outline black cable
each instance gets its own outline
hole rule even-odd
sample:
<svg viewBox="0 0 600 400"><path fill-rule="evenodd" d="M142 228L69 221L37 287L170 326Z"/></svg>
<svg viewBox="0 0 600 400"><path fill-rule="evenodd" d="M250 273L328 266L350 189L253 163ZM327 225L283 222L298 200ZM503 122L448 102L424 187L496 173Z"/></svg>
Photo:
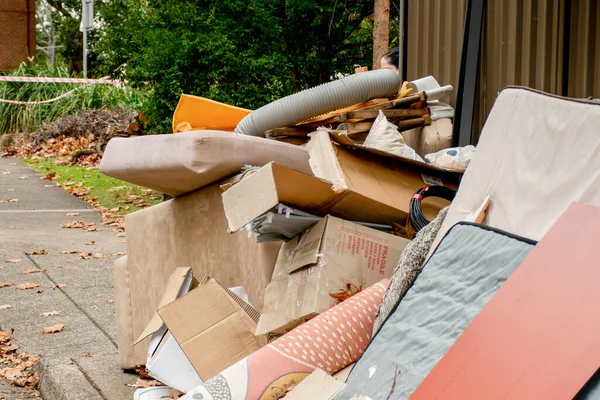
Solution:
<svg viewBox="0 0 600 400"><path fill-rule="evenodd" d="M439 197L447 200L452 201L456 195L456 191L448 187L435 185L436 186L425 186L417 191L410 200L410 207L409 214L411 223L417 232L424 228L430 221L426 219L422 212L421 205L422 200L428 197Z"/></svg>

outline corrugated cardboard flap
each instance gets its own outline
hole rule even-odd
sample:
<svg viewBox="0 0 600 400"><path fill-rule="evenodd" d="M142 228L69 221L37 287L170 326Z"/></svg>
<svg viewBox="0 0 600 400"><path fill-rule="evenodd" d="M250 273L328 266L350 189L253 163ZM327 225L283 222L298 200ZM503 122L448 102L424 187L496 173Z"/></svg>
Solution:
<svg viewBox="0 0 600 400"><path fill-rule="evenodd" d="M193 280L191 267L178 267L173 273L169 279L165 292L157 308L163 307L172 302L182 295L183 290L188 291ZM150 322L135 342L134 344L137 344L160 329L163 325L163 321L157 311L154 315Z"/></svg>
<svg viewBox="0 0 600 400"><path fill-rule="evenodd" d="M266 338L259 338L253 335L256 327L255 319L258 312L226 288L207 275L196 289L158 310L159 314L200 376L204 380L209 379L224 369L262 347L266 342Z"/></svg>
<svg viewBox="0 0 600 400"><path fill-rule="evenodd" d="M309 267L317 263L321 255L322 242L329 216L327 216L320 220L316 225L300 236L298 243L291 255L291 257L287 262L286 271L288 275L305 267Z"/></svg>
<svg viewBox="0 0 600 400"><path fill-rule="evenodd" d="M331 183L273 162L264 166L257 171L238 182L222 194L223 204L228 224L229 231L234 232L242 228L256 218L261 216L281 203L308 212L323 215L323 210L339 196L331 190Z"/></svg>

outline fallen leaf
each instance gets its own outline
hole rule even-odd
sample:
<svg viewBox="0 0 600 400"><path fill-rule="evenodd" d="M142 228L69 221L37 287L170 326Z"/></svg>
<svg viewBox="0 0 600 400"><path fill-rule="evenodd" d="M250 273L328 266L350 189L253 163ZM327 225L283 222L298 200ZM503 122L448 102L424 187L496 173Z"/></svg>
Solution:
<svg viewBox="0 0 600 400"><path fill-rule="evenodd" d="M112 212L118 212L120 209L120 207L116 207L109 210Z"/></svg>
<svg viewBox="0 0 600 400"><path fill-rule="evenodd" d="M75 354L74 357L95 357L99 356L99 354L93 353L78 353L80 354Z"/></svg>
<svg viewBox="0 0 600 400"><path fill-rule="evenodd" d="M19 346L12 344L13 345L4 346L4 345L0 348L2 352L6 353L10 353L14 352L19 349Z"/></svg>
<svg viewBox="0 0 600 400"><path fill-rule="evenodd" d="M42 333L43 334L48 334L61 332L64 328L65 327L64 324L57 324L55 325L43 328Z"/></svg>
<svg viewBox="0 0 600 400"><path fill-rule="evenodd" d="M113 256L123 256L127 254L124 252L118 252L116 253L112 253Z"/></svg>
<svg viewBox="0 0 600 400"><path fill-rule="evenodd" d="M14 285L14 283L10 282L0 282L0 288L9 287Z"/></svg>
<svg viewBox="0 0 600 400"><path fill-rule="evenodd" d="M171 389L171 390L168 397L170 399L176 400L180 398L183 394L183 392L180 392L174 389Z"/></svg>
<svg viewBox="0 0 600 400"><path fill-rule="evenodd" d="M77 249L72 249L74 250L65 250L59 252L62 254L76 254L81 253L81 250Z"/></svg>
<svg viewBox="0 0 600 400"><path fill-rule="evenodd" d="M44 317L60 315L61 314L57 311L51 311L49 312L45 312L40 314L40 316L44 316Z"/></svg>
<svg viewBox="0 0 600 400"><path fill-rule="evenodd" d="M44 187L47 188L51 187L55 187L57 185L49 184L45 184Z"/></svg>
<svg viewBox="0 0 600 400"><path fill-rule="evenodd" d="M56 176L56 172L51 172L49 173L42 178L42 179L51 180L55 178Z"/></svg>
<svg viewBox="0 0 600 400"><path fill-rule="evenodd" d="M92 253L81 253L80 256L80 258L85 260L86 259L90 259L92 257Z"/></svg>
<svg viewBox="0 0 600 400"><path fill-rule="evenodd" d="M146 380L139 378L138 378L135 384L127 384L127 386L135 388L144 388L162 385L158 381L154 380Z"/></svg>
<svg viewBox="0 0 600 400"><path fill-rule="evenodd" d="M107 299L107 303L112 304L114 303L114 300L113 299L109 299L108 301Z"/></svg>
<svg viewBox="0 0 600 400"><path fill-rule="evenodd" d="M96 253L94 256L95 259L103 259L104 257L104 255L100 253Z"/></svg>
<svg viewBox="0 0 600 400"><path fill-rule="evenodd" d="M25 252L26 255L44 255L48 254L45 250L41 249L42 250L33 250Z"/></svg>
<svg viewBox="0 0 600 400"><path fill-rule="evenodd" d="M40 289L35 292L39 294L42 293L43 293L44 290L42 289Z"/></svg>
<svg viewBox="0 0 600 400"><path fill-rule="evenodd" d="M87 179L91 178L93 176L86 174L84 174L83 177Z"/></svg>
<svg viewBox="0 0 600 400"><path fill-rule="evenodd" d="M20 180L24 180L29 178L27 176L23 176L18 178Z"/></svg>
<svg viewBox="0 0 600 400"><path fill-rule="evenodd" d="M56 284L52 287L55 288L61 288L66 287L66 284Z"/></svg>
<svg viewBox="0 0 600 400"><path fill-rule="evenodd" d="M97 243L94 241L90 241L85 243L87 245L94 245Z"/></svg>
<svg viewBox="0 0 600 400"><path fill-rule="evenodd" d="M20 200L13 198L8 198L7 202L10 203L18 202Z"/></svg>
<svg viewBox="0 0 600 400"><path fill-rule="evenodd" d="M80 213L66 213L68 214L64 214L67 216L80 216Z"/></svg>
<svg viewBox="0 0 600 400"><path fill-rule="evenodd" d="M30 274L35 273L44 272L47 270L43 269L38 269L40 268L34 269L27 268L22 272L19 274Z"/></svg>
<svg viewBox="0 0 600 400"><path fill-rule="evenodd" d="M5 310L13 308L13 306L6 304L4 305L0 305L0 310Z"/></svg>
<svg viewBox="0 0 600 400"><path fill-rule="evenodd" d="M19 263L23 261L22 259L10 259L5 261L8 263Z"/></svg>
<svg viewBox="0 0 600 400"><path fill-rule="evenodd" d="M24 284L18 285L16 287L17 290L23 290L34 289L39 287L39 285L34 283L29 282Z"/></svg>
<svg viewBox="0 0 600 400"><path fill-rule="evenodd" d="M11 174L11 172L9 171L3 171L2 174L5 175Z"/></svg>
<svg viewBox="0 0 600 400"><path fill-rule="evenodd" d="M87 224L83 221L71 221L73 222L63 225L63 228L76 229L78 229L85 228Z"/></svg>

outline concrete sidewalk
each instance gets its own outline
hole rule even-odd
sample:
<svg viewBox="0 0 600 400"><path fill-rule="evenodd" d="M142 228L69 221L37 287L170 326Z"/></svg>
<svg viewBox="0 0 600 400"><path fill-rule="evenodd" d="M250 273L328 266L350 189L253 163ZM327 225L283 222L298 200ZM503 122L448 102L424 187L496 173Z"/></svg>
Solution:
<svg viewBox="0 0 600 400"><path fill-rule="evenodd" d="M137 376L121 372L117 358L116 331L113 300L112 264L125 249L125 238L112 231L112 227L101 225L100 215L92 210L90 206L64 191L48 180L42 180L39 174L14 158L0 158L0 202L0 236L0 282L12 282L16 285L31 282L40 285L34 290L16 290L15 286L0 288L0 305L7 304L14 308L0 311L0 331L14 329L13 343L19 345L21 351L41 355L37 368L41 376L39 390L44 398L50 400L103 399L114 400L133 399L133 389L125 385L136 381ZM90 232L79 229L66 229L61 226L75 220L83 220L89 223L95 223L100 232ZM74 250L104 255L102 259L83 259L77 254L60 254L62 250ZM42 335L42 328L55 324L64 324L65 328L61 333ZM42 248L49 254L27 256L24 252ZM42 268L44 273L20 274L26 268ZM39 314L57 310L60 315L44 317ZM5 261L16 259L23 260L14 264ZM79 216L66 216L70 213L79 213ZM15 202L6 202L10 198L19 200Z"/></svg>

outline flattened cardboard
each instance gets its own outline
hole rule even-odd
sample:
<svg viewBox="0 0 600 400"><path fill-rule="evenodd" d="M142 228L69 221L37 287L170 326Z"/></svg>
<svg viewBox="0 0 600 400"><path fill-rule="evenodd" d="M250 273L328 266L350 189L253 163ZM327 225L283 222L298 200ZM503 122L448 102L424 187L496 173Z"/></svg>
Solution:
<svg viewBox="0 0 600 400"><path fill-rule="evenodd" d="M202 379L206 381L233 364L259 349L266 344L266 340L255 336L256 322L252 317L256 318L255 311L250 306L242 307L243 300L238 300L234 294L223 287L216 281L210 277L206 277L197 288L157 311Z"/></svg>
<svg viewBox="0 0 600 400"><path fill-rule="evenodd" d="M264 308L256 331L258 335L269 333L281 334L337 304L340 300L332 295L349 290L353 292L371 285L382 279L391 277L400 257L402 251L410 241L406 239L379 231L328 215L303 234L283 244L279 253L272 280L265 290Z"/></svg>
<svg viewBox="0 0 600 400"><path fill-rule="evenodd" d="M427 163L403 157L374 148L365 146L354 141L348 134L343 131L328 131L331 140L338 144L351 149L356 149L356 150L373 154L377 156L388 158L396 162L410 164L427 170L431 170L434 175L440 173L455 173L462 176L462 171L458 171L450 169L440 168ZM315 135L317 134L322 135L322 131L318 131L309 135Z"/></svg>
<svg viewBox="0 0 600 400"><path fill-rule="evenodd" d="M410 200L415 193L425 185L436 182L457 190L460 174L447 172L434 167L404 159L399 160L349 148L334 143L327 131L318 131L311 134L311 139L307 147L309 151L311 168L316 177L332 182L334 191L346 193L335 206L334 210L341 216L351 216L351 220L385 223L403 221L408 215L410 208ZM424 214L430 221L450 202L439 198L427 198L421 205ZM372 215L376 215L378 220L374 220Z"/></svg>
<svg viewBox="0 0 600 400"><path fill-rule="evenodd" d="M169 278L177 266L190 266L197 277L209 275L228 287L241 285L247 290L250 301L259 311L262 307L265 286L271 279L276 257L281 243L267 243L257 244L254 238L248 238L247 232L227 233L227 223L223 209L220 185L229 181L222 181L194 192L127 215L127 262L115 263L115 304L117 308L117 336L121 368L129 369L146 362L148 344L147 340L133 345L153 317L164 292Z"/></svg>
<svg viewBox="0 0 600 400"><path fill-rule="evenodd" d="M440 398L447 399L572 399L598 369L600 357L600 314L597 309L600 302L600 281L598 237L600 233L600 208L575 202L562 215L472 322L411 396L411 400Z"/></svg>

